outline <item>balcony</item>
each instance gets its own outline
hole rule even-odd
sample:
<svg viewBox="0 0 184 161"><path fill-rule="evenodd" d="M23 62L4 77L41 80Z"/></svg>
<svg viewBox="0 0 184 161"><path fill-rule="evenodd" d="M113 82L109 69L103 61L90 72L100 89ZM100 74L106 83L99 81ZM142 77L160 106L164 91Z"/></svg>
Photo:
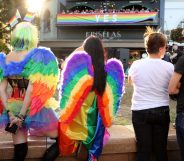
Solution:
<svg viewBox="0 0 184 161"><path fill-rule="evenodd" d="M57 15L57 19L56 24L58 27L61 26L136 26L145 26L150 25L152 26L157 25L155 26L159 25L158 12L145 12L131 13L127 13L121 12L123 13L91 13L85 14L81 13L77 14L69 13L60 13Z"/></svg>

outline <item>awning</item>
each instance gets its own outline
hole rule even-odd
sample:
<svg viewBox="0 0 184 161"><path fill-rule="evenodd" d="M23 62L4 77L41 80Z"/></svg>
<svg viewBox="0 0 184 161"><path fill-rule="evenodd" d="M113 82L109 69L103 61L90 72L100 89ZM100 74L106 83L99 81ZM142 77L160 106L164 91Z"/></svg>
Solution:
<svg viewBox="0 0 184 161"><path fill-rule="evenodd" d="M133 39L135 40L103 40L104 46L105 47L110 48L114 47L121 48L144 48L144 44L143 40L139 40ZM51 41L42 40L39 44L40 46L44 46L52 48L76 48L80 46L83 42L83 40L49 40Z"/></svg>

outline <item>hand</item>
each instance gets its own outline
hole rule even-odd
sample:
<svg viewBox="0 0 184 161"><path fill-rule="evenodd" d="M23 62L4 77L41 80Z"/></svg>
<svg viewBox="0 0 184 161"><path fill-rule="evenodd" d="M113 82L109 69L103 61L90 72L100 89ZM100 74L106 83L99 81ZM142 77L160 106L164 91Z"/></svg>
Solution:
<svg viewBox="0 0 184 161"><path fill-rule="evenodd" d="M15 124L19 127L22 127L22 122L23 122L20 118L13 116L11 117L10 118L10 127L14 124Z"/></svg>
<svg viewBox="0 0 184 161"><path fill-rule="evenodd" d="M181 83L179 81L177 86L178 90L181 86Z"/></svg>

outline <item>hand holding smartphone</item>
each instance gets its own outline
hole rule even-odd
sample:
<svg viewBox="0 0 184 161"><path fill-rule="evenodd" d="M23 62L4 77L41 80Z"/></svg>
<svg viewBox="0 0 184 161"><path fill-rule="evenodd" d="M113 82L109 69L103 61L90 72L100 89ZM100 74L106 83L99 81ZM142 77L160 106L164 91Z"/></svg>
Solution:
<svg viewBox="0 0 184 161"><path fill-rule="evenodd" d="M10 123L8 123L5 128L5 131L15 134L16 134L17 130L18 130L18 126L15 124L13 124L10 128Z"/></svg>

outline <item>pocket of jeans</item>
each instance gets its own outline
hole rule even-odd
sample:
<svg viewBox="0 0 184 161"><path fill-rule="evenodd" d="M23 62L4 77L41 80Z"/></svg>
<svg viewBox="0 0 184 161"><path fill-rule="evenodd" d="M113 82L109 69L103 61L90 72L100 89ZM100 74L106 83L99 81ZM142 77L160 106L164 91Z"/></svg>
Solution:
<svg viewBox="0 0 184 161"><path fill-rule="evenodd" d="M145 118L145 114L139 111L133 111L132 114L132 123L141 124L145 124L145 120L146 122Z"/></svg>
<svg viewBox="0 0 184 161"><path fill-rule="evenodd" d="M160 116L159 120L160 119L162 124L169 124L170 122L170 116L169 111L167 111L159 113L159 118Z"/></svg>

